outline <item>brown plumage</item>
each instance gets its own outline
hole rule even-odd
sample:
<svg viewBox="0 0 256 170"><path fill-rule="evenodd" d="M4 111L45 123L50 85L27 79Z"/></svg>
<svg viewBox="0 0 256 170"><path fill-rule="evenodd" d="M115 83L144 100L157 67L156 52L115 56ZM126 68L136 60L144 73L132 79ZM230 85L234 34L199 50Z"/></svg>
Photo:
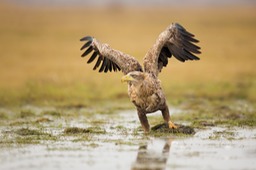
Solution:
<svg viewBox="0 0 256 170"><path fill-rule="evenodd" d="M194 44L200 42L194 38L194 35L186 31L186 29L176 22L168 27L160 34L152 48L147 53L144 58L144 71L138 61L133 57L120 51L112 49L109 45L101 43L94 38L89 36L84 37L80 40L87 42L82 46L81 50L86 49L82 56L83 57L91 53L92 54L87 63L92 63L97 57L97 60L93 69L94 70L99 68L99 72L118 71L122 71L126 75L122 77L122 81L128 83L128 94L131 100L137 108L139 118L142 126L145 132L149 132L150 128L146 115L147 114L160 110L166 123L168 123L170 128L176 128L176 126L171 122L168 108L165 97L163 93L158 75L162 68L167 66L169 58L173 56L180 61L183 62L187 60L200 60L195 54L200 54L200 48Z"/></svg>

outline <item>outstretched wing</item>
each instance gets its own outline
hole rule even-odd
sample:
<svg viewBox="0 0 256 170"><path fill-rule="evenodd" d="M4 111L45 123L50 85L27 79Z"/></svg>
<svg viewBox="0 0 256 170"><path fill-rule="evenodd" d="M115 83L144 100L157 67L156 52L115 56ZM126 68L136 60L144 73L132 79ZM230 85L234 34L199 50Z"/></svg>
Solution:
<svg viewBox="0 0 256 170"><path fill-rule="evenodd" d="M81 41L85 41L85 44L81 47L81 51L85 49L85 52L80 56L84 57L90 54L91 52L91 56L88 60L87 63L92 63L96 58L97 60L93 69L94 70L98 69L99 67L99 72L118 71L122 70L121 71L125 74L127 74L132 71L142 71L142 68L138 61L133 57L127 54L125 54L120 51L112 49L109 45L101 43L94 38L90 36L87 36L79 40Z"/></svg>
<svg viewBox="0 0 256 170"><path fill-rule="evenodd" d="M182 62L184 62L187 60L199 60L199 58L194 54L200 54L200 47L194 44L199 42L198 40L194 38L194 35L190 33L183 27L180 24L176 23L170 25L167 29L160 34L156 42L146 55L144 59L144 67L145 71L153 74L157 76L163 67L166 67L168 63L168 59L172 57L173 56L177 59Z"/></svg>

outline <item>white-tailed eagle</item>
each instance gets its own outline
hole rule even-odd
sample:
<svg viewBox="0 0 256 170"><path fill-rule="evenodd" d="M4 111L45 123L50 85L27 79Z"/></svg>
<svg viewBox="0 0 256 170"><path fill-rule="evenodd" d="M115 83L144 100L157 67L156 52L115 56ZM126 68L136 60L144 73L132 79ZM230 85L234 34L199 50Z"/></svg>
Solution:
<svg viewBox="0 0 256 170"><path fill-rule="evenodd" d="M170 128L177 128L174 123L171 122L168 108L164 94L161 87L160 81L157 76L161 72L162 68L167 66L168 60L173 56L180 61L184 62L187 60L200 60L195 54L200 54L200 47L194 44L199 42L194 36L178 23L173 23L160 34L152 48L148 51L144 58L143 68L134 57L133 57L120 51L112 49L109 45L101 43L90 35L80 39L86 43L80 48L86 51L81 55L84 57L91 53L92 54L87 63L90 63L96 60L93 70L99 69L99 72L123 71L124 75L121 80L128 83L128 94L131 100L137 108L138 116L142 126L145 132L149 132L150 128L146 115L147 114L161 110L163 118Z"/></svg>

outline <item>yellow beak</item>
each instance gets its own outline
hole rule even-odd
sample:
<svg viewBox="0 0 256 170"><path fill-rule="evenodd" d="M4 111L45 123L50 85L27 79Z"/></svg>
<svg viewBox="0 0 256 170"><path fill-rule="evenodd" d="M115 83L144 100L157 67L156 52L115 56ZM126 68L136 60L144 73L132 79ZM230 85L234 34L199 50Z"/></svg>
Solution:
<svg viewBox="0 0 256 170"><path fill-rule="evenodd" d="M129 75L126 75L122 77L121 80L122 83L130 81L133 81L135 79Z"/></svg>

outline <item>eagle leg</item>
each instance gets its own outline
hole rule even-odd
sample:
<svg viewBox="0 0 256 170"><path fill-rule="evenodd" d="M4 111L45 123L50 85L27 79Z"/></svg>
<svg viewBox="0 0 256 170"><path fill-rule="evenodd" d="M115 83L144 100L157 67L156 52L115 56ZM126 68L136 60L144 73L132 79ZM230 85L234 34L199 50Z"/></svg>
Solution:
<svg viewBox="0 0 256 170"><path fill-rule="evenodd" d="M168 107L167 104L164 108L164 109L161 110L162 114L163 117L165 121L168 125L169 128L173 129L177 129L178 127L170 120L170 116Z"/></svg>
<svg viewBox="0 0 256 170"><path fill-rule="evenodd" d="M146 132L149 132L150 128L150 126L148 122L148 120L145 113L139 110L138 111L138 116L141 124L144 131L144 132L148 133Z"/></svg>

